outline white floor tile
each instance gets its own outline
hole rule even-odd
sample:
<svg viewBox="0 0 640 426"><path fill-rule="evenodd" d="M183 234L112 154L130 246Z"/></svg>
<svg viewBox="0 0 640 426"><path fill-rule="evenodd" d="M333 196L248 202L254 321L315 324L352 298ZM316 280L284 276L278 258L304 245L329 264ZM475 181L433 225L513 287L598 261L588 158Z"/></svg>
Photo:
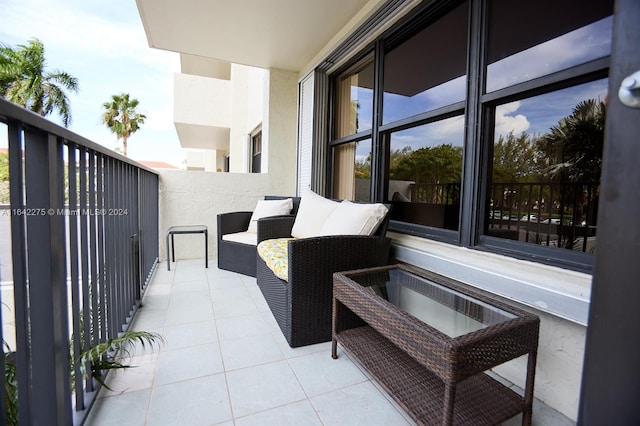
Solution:
<svg viewBox="0 0 640 426"><path fill-rule="evenodd" d="M396 426L405 425L411 425L405 419L370 382L364 382L352 386L311 398L311 402L317 411L324 425L362 425L373 426L377 425L384 426L392 425Z"/></svg>
<svg viewBox="0 0 640 426"><path fill-rule="evenodd" d="M264 334L233 340L227 340L221 343L221 349L225 370L230 371L242 368L263 364L275 361L283 360L284 356L278 345L270 334Z"/></svg>
<svg viewBox="0 0 640 426"><path fill-rule="evenodd" d="M241 299L250 299L251 295L244 286L240 285L234 285L233 287L217 288L211 288L210 293L211 300L215 303L224 302L228 302L232 303L236 300Z"/></svg>
<svg viewBox="0 0 640 426"><path fill-rule="evenodd" d="M306 396L287 362L280 361L253 367L237 370L226 373L231 403L235 417L241 417L294 402L304 400Z"/></svg>
<svg viewBox="0 0 640 426"><path fill-rule="evenodd" d="M146 307L142 307L137 312L130 326L131 329L143 331L149 331L152 329L161 329L165 324L167 316L167 309L147 309Z"/></svg>
<svg viewBox="0 0 640 426"><path fill-rule="evenodd" d="M366 381L367 379L353 363L345 356L341 356L337 359L332 359L329 350L289 359L289 363L299 380L308 396L310 397L337 390L348 386Z"/></svg>
<svg viewBox="0 0 640 426"><path fill-rule="evenodd" d="M190 305L185 304L180 304L177 306L170 306L166 316L166 325L174 325L213 320L213 309L210 304L206 303L201 304Z"/></svg>
<svg viewBox="0 0 640 426"><path fill-rule="evenodd" d="M183 324L171 325L167 325L164 329L162 334L166 340L164 350L173 350L208 343L218 342L218 338L214 320Z"/></svg>
<svg viewBox="0 0 640 426"><path fill-rule="evenodd" d="M265 323L259 314L255 314L253 315L232 317L224 318L226 317L216 319L216 323L218 335L220 341L230 340L234 340L242 338L270 333L270 329Z"/></svg>
<svg viewBox="0 0 640 426"><path fill-rule="evenodd" d="M223 300L213 301L213 306L216 319L220 318L241 316L254 315L259 315L259 312L252 298L248 297L239 298L231 300Z"/></svg>
<svg viewBox="0 0 640 426"><path fill-rule="evenodd" d="M139 391L126 393L121 395L104 398L98 398L94 404L85 422L86 426L116 426L129 425L131 426L144 425L148 410L151 396L151 388Z"/></svg>
<svg viewBox="0 0 640 426"><path fill-rule="evenodd" d="M177 382L219 373L224 371L219 343L208 343L210 344L199 345L181 349L161 352L158 359L158 364L155 381L155 385L160 385Z"/></svg>
<svg viewBox="0 0 640 426"><path fill-rule="evenodd" d="M323 425L317 414L308 400L298 402L279 407L242 418L236 419L235 426L263 426L267 425L290 426L295 426L306 425L304 426Z"/></svg>
<svg viewBox="0 0 640 426"><path fill-rule="evenodd" d="M232 417L224 374L217 374L183 382L161 386L156 386L152 394L147 426L200 425L210 425L231 420Z"/></svg>
<svg viewBox="0 0 640 426"><path fill-rule="evenodd" d="M115 369L109 372L105 383L110 389L105 388L99 393L99 398L121 395L125 393L137 391L151 388L154 382L158 356L156 353L139 356L135 356L128 359L124 360L124 364L129 365L129 368L121 369Z"/></svg>
<svg viewBox="0 0 640 426"><path fill-rule="evenodd" d="M174 279L174 284L185 282L196 281L207 281L207 274L203 264L198 267L188 267L186 268L182 267L176 268Z"/></svg>

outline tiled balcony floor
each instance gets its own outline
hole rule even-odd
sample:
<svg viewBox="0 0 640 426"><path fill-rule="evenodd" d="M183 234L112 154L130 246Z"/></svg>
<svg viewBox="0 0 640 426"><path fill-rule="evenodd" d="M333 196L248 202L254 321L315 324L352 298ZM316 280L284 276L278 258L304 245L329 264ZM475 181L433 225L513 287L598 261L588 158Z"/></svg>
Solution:
<svg viewBox="0 0 640 426"><path fill-rule="evenodd" d="M217 269L213 260L205 270L204 259L179 261L168 273L165 262L159 265L132 325L133 329L159 332L167 339L161 349L146 353L139 351L129 363L137 367L110 373L107 382L114 391L102 390L85 424L90 425L314 425L409 425L414 424L367 375L339 349L339 360L331 360L329 343L293 349L288 346L253 278ZM534 425L572 425L571 421L536 400L534 407ZM520 424L520 417L514 417L507 424Z"/></svg>

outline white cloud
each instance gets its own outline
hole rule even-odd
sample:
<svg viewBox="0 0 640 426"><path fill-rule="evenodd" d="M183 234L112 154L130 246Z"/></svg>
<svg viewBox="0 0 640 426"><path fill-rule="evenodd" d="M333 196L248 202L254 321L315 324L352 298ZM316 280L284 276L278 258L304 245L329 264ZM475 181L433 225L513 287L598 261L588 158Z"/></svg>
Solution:
<svg viewBox="0 0 640 426"><path fill-rule="evenodd" d="M521 114L511 115L514 113L520 108L520 101L510 102L496 107L495 120L495 139L497 140L501 134L505 136L510 132L512 132L517 135L529 129L530 123L527 118L527 117Z"/></svg>

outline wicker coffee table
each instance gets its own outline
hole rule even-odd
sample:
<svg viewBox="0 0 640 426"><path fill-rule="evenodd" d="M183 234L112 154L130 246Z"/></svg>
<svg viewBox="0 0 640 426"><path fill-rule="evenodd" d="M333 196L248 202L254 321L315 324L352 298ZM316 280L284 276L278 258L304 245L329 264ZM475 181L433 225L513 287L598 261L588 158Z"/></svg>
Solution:
<svg viewBox="0 0 640 426"><path fill-rule="evenodd" d="M337 359L337 342L363 366L418 424L445 424L491 425L500 423L523 412L522 424L531 424L533 392L539 325L539 317L467 290L455 281L428 271L403 265L396 265L334 274L333 329L332 357ZM528 353L524 397L484 373L491 368ZM354 327L353 314L363 320L362 325Z"/></svg>

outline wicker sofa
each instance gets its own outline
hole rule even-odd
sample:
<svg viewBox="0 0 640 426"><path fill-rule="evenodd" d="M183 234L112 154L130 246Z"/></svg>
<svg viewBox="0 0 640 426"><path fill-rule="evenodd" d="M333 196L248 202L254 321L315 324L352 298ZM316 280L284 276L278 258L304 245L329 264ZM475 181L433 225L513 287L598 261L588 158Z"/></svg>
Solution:
<svg viewBox="0 0 640 426"><path fill-rule="evenodd" d="M239 211L220 214L217 215L217 246L218 268L231 271L250 276L256 277L256 244L234 241L228 241L224 239L224 235L239 233L247 231L253 211ZM272 221L273 217L261 218L258 222L257 241L275 237L283 232L279 227L282 223L278 221ZM263 198L266 200L283 200L291 197L293 201L293 208L289 217L294 219L298 209L301 197L273 196L268 195Z"/></svg>
<svg viewBox="0 0 640 426"><path fill-rule="evenodd" d="M342 235L322 236L289 240L287 244L288 256L288 277L286 281L278 277L261 257L257 255L257 283L284 336L291 347L303 346L331 340L333 273L343 271L385 265L388 260L391 241L386 235L390 215L388 211L373 235ZM290 237L295 218L287 217L269 218L273 229L278 228L281 232L278 238Z"/></svg>

